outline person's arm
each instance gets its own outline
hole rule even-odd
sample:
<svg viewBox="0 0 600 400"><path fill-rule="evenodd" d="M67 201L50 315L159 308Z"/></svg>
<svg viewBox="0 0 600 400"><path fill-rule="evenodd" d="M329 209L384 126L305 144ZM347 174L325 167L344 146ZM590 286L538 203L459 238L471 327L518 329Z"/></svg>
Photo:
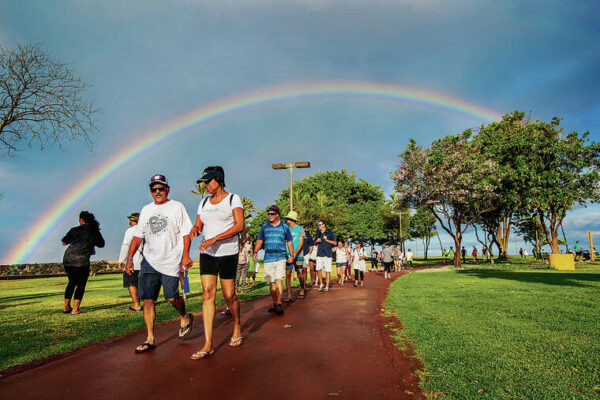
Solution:
<svg viewBox="0 0 600 400"><path fill-rule="evenodd" d="M72 229L68 231L66 235L61 239L62 245L65 246L69 244L73 241L73 233L72 233L74 228L72 228Z"/></svg>
<svg viewBox="0 0 600 400"><path fill-rule="evenodd" d="M263 240L259 239L257 239L253 253L253 260L256 261L257 259L258 252L261 248L263 244Z"/></svg>
<svg viewBox="0 0 600 400"><path fill-rule="evenodd" d="M337 244L335 234L334 236L332 232L328 232L330 233L326 234L325 239L326 242L331 245L335 245Z"/></svg>
<svg viewBox="0 0 600 400"><path fill-rule="evenodd" d="M300 240L299 245L295 252L292 254L294 255L294 259L296 259L299 253L303 248L304 242L304 236L300 236Z"/></svg>
<svg viewBox="0 0 600 400"><path fill-rule="evenodd" d="M234 225L229 229L219 234L212 238L206 240L201 244L200 248L200 252L206 251L207 249L218 241L230 238L238 234L244 230L244 225L243 208L234 208L233 211Z"/></svg>
<svg viewBox="0 0 600 400"><path fill-rule="evenodd" d="M184 246L182 259L181 264L186 270L192 267L193 263L189 255L189 251L191 243L191 239L189 235L185 235L183 238Z"/></svg>
<svg viewBox="0 0 600 400"><path fill-rule="evenodd" d="M257 239L255 243L253 258L254 261L256 261L258 256L258 251L262 248L264 241L264 229L266 224L263 224L258 235Z"/></svg>
<svg viewBox="0 0 600 400"><path fill-rule="evenodd" d="M131 231L127 230L125 233L122 245L121 246L120 252L117 265L119 269L122 269L124 265L125 261L131 241L132 237L129 237L128 233Z"/></svg>
<svg viewBox="0 0 600 400"><path fill-rule="evenodd" d="M191 229L189 233L190 241L194 240L195 238L201 234L203 227L203 223L200 217L200 215L197 215L195 222Z"/></svg>
<svg viewBox="0 0 600 400"><path fill-rule="evenodd" d="M129 275L131 275L131 270L132 272L134 268L133 263L133 257L135 253L138 249L142 241L142 238L135 236L134 236L129 246L129 250L127 258L125 265L125 272Z"/></svg>
<svg viewBox="0 0 600 400"><path fill-rule="evenodd" d="M293 261L295 257L293 248L293 244L291 240L286 242L287 247L289 252L289 255L287 261L288 264L293 263Z"/></svg>
<svg viewBox="0 0 600 400"><path fill-rule="evenodd" d="M96 233L95 241L94 245L99 248L103 248L105 245L105 241L102 235L99 230Z"/></svg>

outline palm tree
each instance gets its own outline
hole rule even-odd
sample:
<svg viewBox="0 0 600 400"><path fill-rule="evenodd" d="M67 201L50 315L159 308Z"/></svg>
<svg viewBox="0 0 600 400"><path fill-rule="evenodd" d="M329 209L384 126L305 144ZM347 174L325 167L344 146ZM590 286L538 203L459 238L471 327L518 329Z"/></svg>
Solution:
<svg viewBox="0 0 600 400"><path fill-rule="evenodd" d="M199 182L201 183L196 183L193 190L190 192L196 195L199 195L203 197L206 193L206 184L203 182Z"/></svg>
<svg viewBox="0 0 600 400"><path fill-rule="evenodd" d="M252 218L252 213L257 211L257 210L254 206L254 202L249 199L248 197L244 196L241 198L241 202L243 206L244 210L244 220L251 220Z"/></svg>

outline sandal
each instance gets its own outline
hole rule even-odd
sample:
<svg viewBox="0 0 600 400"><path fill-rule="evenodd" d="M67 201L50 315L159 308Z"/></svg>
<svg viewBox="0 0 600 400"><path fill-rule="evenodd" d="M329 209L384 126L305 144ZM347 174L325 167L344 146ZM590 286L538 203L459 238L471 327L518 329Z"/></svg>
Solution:
<svg viewBox="0 0 600 400"><path fill-rule="evenodd" d="M126 309L127 312L134 312L134 311L136 312L143 311L143 309L144 308L136 309L131 306Z"/></svg>
<svg viewBox="0 0 600 400"><path fill-rule="evenodd" d="M183 327L180 327L178 335L179 339L183 339L190 335L192 330L193 318L193 314L189 313L188 316L188 320L189 320L188 324Z"/></svg>
<svg viewBox="0 0 600 400"><path fill-rule="evenodd" d="M143 353L152 350L156 348L156 345L146 342L145 342L139 346L135 349L135 353Z"/></svg>
<svg viewBox="0 0 600 400"><path fill-rule="evenodd" d="M66 314L70 314L72 310L71 306L68 310L63 309L62 312L62 313Z"/></svg>
<svg viewBox="0 0 600 400"><path fill-rule="evenodd" d="M198 360L212 355L213 353L214 355L214 349L212 349L207 352L205 351L199 351L195 353L192 354L191 359L194 360Z"/></svg>
<svg viewBox="0 0 600 400"><path fill-rule="evenodd" d="M230 345L232 347L237 347L241 345L242 343L242 336L235 338L232 336L230 340L229 346Z"/></svg>

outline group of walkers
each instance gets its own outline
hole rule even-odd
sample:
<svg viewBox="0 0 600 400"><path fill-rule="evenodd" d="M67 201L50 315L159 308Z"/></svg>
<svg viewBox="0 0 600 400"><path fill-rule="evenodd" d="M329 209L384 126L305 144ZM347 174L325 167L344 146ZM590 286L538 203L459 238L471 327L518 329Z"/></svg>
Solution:
<svg viewBox="0 0 600 400"><path fill-rule="evenodd" d="M385 272L383 276L387 279L391 278L391 273L401 271L403 267L406 268L411 268L413 265L414 254L410 248L405 252L398 246L386 243L378 254L374 247L371 251L370 257L372 269L378 270L379 261L381 261L382 265L381 271Z"/></svg>
<svg viewBox="0 0 600 400"><path fill-rule="evenodd" d="M257 256L260 249L264 249L263 269L265 282L269 282L272 304L267 311L280 315L284 313L282 301L292 301L291 284L294 270L300 282L298 299L304 299L307 289L314 287L323 292L330 292L333 254L336 253L336 263L339 286L351 280L350 267L354 268L354 286L363 286L367 255L359 242L353 249L348 242L337 240L334 233L326 227L325 221L318 221L318 231L312 237L299 223L298 213L291 211L281 221L279 208L274 205L268 208L268 221L262 227L254 246L245 232L244 211L240 196L225 191L225 174L222 167L214 166L205 169L198 183L204 183L209 196L201 200L193 225L182 202L169 198L170 188L166 176L159 174L150 177L149 188L152 201L138 212L128 215L129 227L125 233L118 264L124 269L123 286L128 289L133 302L128 311L142 312L147 331L146 340L135 349L136 354L156 349L155 328L156 313L155 304L162 286L164 297L180 315L179 339L184 339L192 333L194 315L186 311L185 299L179 293L180 276L193 265L189 253L192 241L202 234L199 262L203 297L202 313L204 332L204 345L190 356L194 361L214 354L213 327L218 277L222 293L233 321L229 346L236 347L242 345L239 292L243 293L251 278L254 284L258 268ZM68 246L63 261L69 280L65 293L64 313L78 314L90 269L90 258L96 247L104 247L104 242L98 223L92 214L84 211L80 214L79 226L70 230L61 241ZM288 298L283 299L283 282L285 278Z"/></svg>
<svg viewBox="0 0 600 400"><path fill-rule="evenodd" d="M442 249L442 255L444 263L445 264L454 260L455 254L453 247L448 250ZM487 246L483 246L481 251L482 261L487 262L489 258L490 254ZM472 263L478 263L478 251L476 247L477 246L473 246L471 251ZM460 255L462 258L462 262L465 263L467 262L467 251L463 245L460 251Z"/></svg>

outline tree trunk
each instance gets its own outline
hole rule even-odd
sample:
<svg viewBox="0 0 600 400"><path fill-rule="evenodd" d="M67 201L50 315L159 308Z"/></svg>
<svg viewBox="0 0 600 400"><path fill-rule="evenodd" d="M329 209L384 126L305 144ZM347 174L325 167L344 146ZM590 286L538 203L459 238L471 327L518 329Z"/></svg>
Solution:
<svg viewBox="0 0 600 400"><path fill-rule="evenodd" d="M456 249L454 259L454 264L456 268L460 268L461 266L461 253L460 251L462 238L462 234L458 231L454 238Z"/></svg>
<svg viewBox="0 0 600 400"><path fill-rule="evenodd" d="M499 257L504 259L508 258L507 254L508 244L509 246L510 229L512 224L511 219L511 215L507 216L504 216L496 229L496 242L499 248Z"/></svg>

